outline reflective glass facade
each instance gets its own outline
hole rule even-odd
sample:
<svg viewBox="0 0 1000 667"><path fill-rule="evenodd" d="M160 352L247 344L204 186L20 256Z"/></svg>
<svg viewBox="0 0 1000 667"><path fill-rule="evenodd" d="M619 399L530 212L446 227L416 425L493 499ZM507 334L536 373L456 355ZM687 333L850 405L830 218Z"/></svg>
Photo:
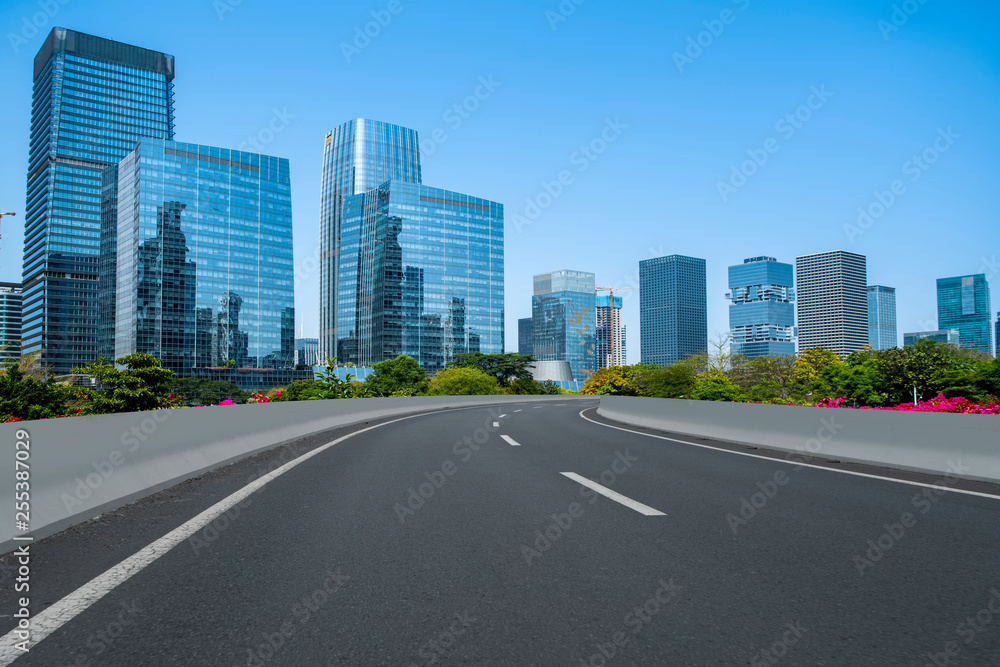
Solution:
<svg viewBox="0 0 1000 667"><path fill-rule="evenodd" d="M537 361L568 361L574 381L584 381L597 369L596 352L596 310L595 277L593 273L563 270L534 276L534 292L532 300L533 350Z"/></svg>
<svg viewBox="0 0 1000 667"><path fill-rule="evenodd" d="M914 346L918 340L925 339L929 339L937 342L950 344L958 346L960 343L960 334L958 330L950 330L946 331L928 331L922 332L904 333L904 347Z"/></svg>
<svg viewBox="0 0 1000 667"><path fill-rule="evenodd" d="M21 343L22 287L20 283L12 283L0 282L0 362L20 358Z"/></svg>
<svg viewBox="0 0 1000 667"><path fill-rule="evenodd" d="M533 331L532 318L522 318L518 320L518 353L524 355L533 355Z"/></svg>
<svg viewBox="0 0 1000 667"><path fill-rule="evenodd" d="M337 127L326 136L321 184L320 223L320 334L320 358L343 356L337 348L338 332L343 329L338 320L338 314L343 311L338 302L343 289L338 283L344 272L337 263L343 254L341 247L343 234L342 213L346 198L373 190L390 180L420 184L421 179L418 132L400 126L364 119L356 119Z"/></svg>
<svg viewBox="0 0 1000 667"><path fill-rule="evenodd" d="M173 98L174 61L172 56L60 28L53 29L35 58L25 222L23 278L24 288L24 352L43 351L43 360L56 374L67 374L71 367L87 363L97 357L98 285L103 268L98 266L105 168L128 155L141 137L172 138L174 133Z"/></svg>
<svg viewBox="0 0 1000 667"><path fill-rule="evenodd" d="M640 354L642 363L667 365L707 351L707 307L706 262L702 259L677 255L640 261Z"/></svg>
<svg viewBox="0 0 1000 667"><path fill-rule="evenodd" d="M115 358L139 351L157 356L180 377L216 377L240 382L245 375L264 385L277 386L293 379L294 332L293 254L289 168L287 159L218 148L145 138L120 164L118 187Z"/></svg>
<svg viewBox="0 0 1000 667"><path fill-rule="evenodd" d="M366 366L404 354L414 357L428 372L435 372L450 363L457 354L469 352L498 353L504 352L503 205L487 200L404 181L390 180L376 189L346 198L343 203L339 243L336 313L338 362Z"/></svg>
<svg viewBox="0 0 1000 667"><path fill-rule="evenodd" d="M796 288L799 350L825 348L843 356L864 349L869 342L866 256L844 251L831 251L796 258Z"/></svg>
<svg viewBox="0 0 1000 667"><path fill-rule="evenodd" d="M898 347L896 304L896 288L881 286L867 286L868 310L869 343L874 350L884 350Z"/></svg>
<svg viewBox="0 0 1000 667"><path fill-rule="evenodd" d="M772 257L757 257L744 260L743 264L730 266L728 270L728 283L730 291L726 296L731 302L729 309L730 333L730 349L733 354L741 354L751 358L764 356L791 355L795 353L795 338L793 268L791 264L781 263Z"/></svg>
<svg viewBox="0 0 1000 667"><path fill-rule="evenodd" d="M993 355L993 333L992 310L990 289L985 274L972 275L947 278L937 280L938 325L940 330L957 329L960 333L960 347L975 349L987 354Z"/></svg>
<svg viewBox="0 0 1000 667"><path fill-rule="evenodd" d="M598 369L625 365L627 357L626 342L626 328L621 324L622 297L614 297L612 307L612 296L597 296L596 301L597 324L596 329L596 360Z"/></svg>

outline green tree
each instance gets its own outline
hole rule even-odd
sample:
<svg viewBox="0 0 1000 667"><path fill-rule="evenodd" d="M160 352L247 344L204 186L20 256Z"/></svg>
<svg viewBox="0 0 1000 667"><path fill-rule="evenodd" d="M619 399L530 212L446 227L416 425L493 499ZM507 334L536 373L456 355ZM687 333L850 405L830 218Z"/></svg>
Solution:
<svg viewBox="0 0 1000 667"><path fill-rule="evenodd" d="M789 401L800 386L797 376L796 358L793 354L750 358L738 357L734 358L728 377L752 400L760 402L776 400Z"/></svg>
<svg viewBox="0 0 1000 667"><path fill-rule="evenodd" d="M912 401L915 386L918 400L923 400L934 397L945 385L945 374L953 368L951 347L928 339L921 339L913 346L879 351L875 357L882 391L886 394L891 405Z"/></svg>
<svg viewBox="0 0 1000 667"><path fill-rule="evenodd" d="M366 379L365 383L371 394L378 396L411 396L423 393L427 387L426 371L415 359L406 355L399 355L395 359L379 362L373 365L374 372Z"/></svg>
<svg viewBox="0 0 1000 667"><path fill-rule="evenodd" d="M251 394L242 390L234 382L221 380L194 378L179 378L172 381L169 391L185 405L216 405L224 400L232 400L237 403L243 403Z"/></svg>
<svg viewBox="0 0 1000 667"><path fill-rule="evenodd" d="M90 398L83 409L85 414L103 414L142 411L168 407L170 386L174 372L163 367L160 359L146 353L136 353L119 358L116 363L126 368L121 371L103 357L82 367L72 368L73 373L90 375L96 378L101 388L95 390L85 390Z"/></svg>
<svg viewBox="0 0 1000 667"><path fill-rule="evenodd" d="M427 395L435 396L456 395L487 395L504 393L494 376L488 374L478 368L461 366L443 369L430 381Z"/></svg>
<svg viewBox="0 0 1000 667"><path fill-rule="evenodd" d="M640 371L634 366L616 366L601 369L591 375L580 389L580 394L591 395L604 395L637 396L642 395L642 386L640 382Z"/></svg>
<svg viewBox="0 0 1000 667"><path fill-rule="evenodd" d="M466 353L456 355L455 361L451 363L449 367L467 367L476 368L495 378L500 386L506 386L514 379L524 379L532 377L528 367L537 360L532 356L514 353L496 354Z"/></svg>
<svg viewBox="0 0 1000 667"><path fill-rule="evenodd" d="M691 393L691 398L699 400L737 402L746 400L746 395L731 381L727 378L725 374L717 370L708 370L696 376L694 386Z"/></svg>
<svg viewBox="0 0 1000 667"><path fill-rule="evenodd" d="M314 385L304 389L300 395L302 400L315 400L365 397L368 393L366 386L362 383L353 381L354 376L347 372L345 380L341 380L336 373L336 357L326 359L326 366L319 372Z"/></svg>
<svg viewBox="0 0 1000 667"><path fill-rule="evenodd" d="M26 420L32 420L57 417L65 413L68 392L62 391L62 387L49 380L42 381L25 374L18 364L14 363L0 372L0 421L11 416Z"/></svg>
<svg viewBox="0 0 1000 667"><path fill-rule="evenodd" d="M277 402L305 400L302 395L307 391L316 387L318 383L316 379L304 379L294 381L284 388L280 390L282 392L280 396L276 396L272 400Z"/></svg>
<svg viewBox="0 0 1000 667"><path fill-rule="evenodd" d="M985 363L979 366L976 370L973 379L977 387L982 393L986 395L1000 398L1000 356L989 363Z"/></svg>
<svg viewBox="0 0 1000 667"><path fill-rule="evenodd" d="M555 382L551 381L540 382L529 378L518 378L513 381L509 388L509 393L517 395L556 395L560 394L560 388Z"/></svg>
<svg viewBox="0 0 1000 667"><path fill-rule="evenodd" d="M691 363L678 362L665 367L650 366L644 369L640 374L639 382L644 396L664 398L689 398L695 385L696 377L695 368Z"/></svg>

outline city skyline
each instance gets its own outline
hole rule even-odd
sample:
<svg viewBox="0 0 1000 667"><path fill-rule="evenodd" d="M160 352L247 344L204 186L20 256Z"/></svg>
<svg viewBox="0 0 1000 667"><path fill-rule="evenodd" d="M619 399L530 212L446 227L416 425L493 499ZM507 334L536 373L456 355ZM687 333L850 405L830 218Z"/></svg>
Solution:
<svg viewBox="0 0 1000 667"><path fill-rule="evenodd" d="M993 6L950 8L925 5L898 31L885 36L877 27L892 8L824 6L794 20L784 15L792 5L733 7L739 20L680 72L674 59L720 10L709 2L668 8L638 4L639 14L667 18L652 40L625 37L650 31L616 9L586 5L553 28L542 7L515 2L503 13L490 9L470 9L506 35L420 49L419 44L458 21L448 8L406 8L371 44L347 58L339 47L370 19L369 8L334 12L314 3L302 7L316 22L270 16L266 10L242 3L221 14L205 3L178 3L175 13L111 2L99 7L67 4L33 35L22 33L22 19L38 12L36 3L10 3L0 14L17 38L1 56L12 83L1 116L5 121L2 207L20 215L5 219L0 254L0 280L19 281L32 57L55 24L171 54L178 60L177 135L187 141L263 151L289 157L296 186L293 196L298 311L309 336L318 333L318 270L313 259L318 234L319 142L328 129L349 118L370 117L413 127L420 133L427 181L485 197L507 206L506 349L514 350L517 319L530 315L520 296L530 293L530 276L553 265L594 269L601 284L629 286L642 259L676 253L707 259L710 336L727 331L725 267L757 253L785 258L840 248L867 255L870 283L898 286L899 328L908 331L936 329L934 282L940 276L996 273L995 249L938 233L942 224L958 218L971 235L989 236L988 161L999 141L990 119L997 100L989 69L996 69L981 13L996 16ZM261 34L270 22L295 47L263 57L245 52L237 59L226 44L239 37ZM586 55L571 64L552 59L570 44L598 36L629 43L625 52L603 60ZM723 202L716 183L741 180L730 171L754 155L772 134L781 147ZM312 36L328 13L344 20L343 29L327 30L333 47L324 58L310 57ZM638 298L624 291L623 317L634 363L638 346ZM858 51L838 61L826 47L810 50L828 29ZM795 231L749 244L735 231L761 225ZM742 56L755 30L781 39L771 51ZM654 205L641 195L648 182L665 182L669 206ZM812 103L812 119L775 131L776 121ZM629 230L611 245L593 242L616 219ZM530 48L526 57L496 58L511 39ZM333 77L336 95L299 84ZM651 87L639 63L662 62ZM528 66L541 57L554 63L543 75ZM580 85L592 77L604 82L601 95ZM603 136L602 153L578 151ZM561 193L548 203L544 184ZM532 220L526 198L542 209ZM417 48L418 63L399 57ZM561 171L569 171L572 183L559 183ZM514 215L531 222L518 228ZM803 56L790 66L790 52ZM157 31L147 28L155 14Z"/></svg>

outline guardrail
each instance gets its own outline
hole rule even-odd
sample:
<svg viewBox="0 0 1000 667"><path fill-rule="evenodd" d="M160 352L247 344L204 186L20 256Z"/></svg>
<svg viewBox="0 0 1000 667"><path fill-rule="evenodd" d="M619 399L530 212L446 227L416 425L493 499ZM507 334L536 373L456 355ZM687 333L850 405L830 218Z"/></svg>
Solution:
<svg viewBox="0 0 1000 667"><path fill-rule="evenodd" d="M322 400L168 410L0 424L0 442L7 458L0 465L7 473L0 477L0 500L11 510L16 493L26 488L14 486L27 481L30 498L30 533L36 540L236 460L319 431L387 417L430 412L450 408L496 405L540 400L566 402L571 396L507 396L506 395ZM12 515L0 516L0 554L15 549L14 536L21 534ZM21 430L28 434L28 448L16 447ZM28 473L16 479L15 466ZM22 458L22 466L17 466L16 457Z"/></svg>
<svg viewBox="0 0 1000 667"><path fill-rule="evenodd" d="M1000 483L1000 417L991 415L905 412L746 404L689 400L604 396L597 414L614 421L685 436L695 436L780 451L966 479Z"/></svg>

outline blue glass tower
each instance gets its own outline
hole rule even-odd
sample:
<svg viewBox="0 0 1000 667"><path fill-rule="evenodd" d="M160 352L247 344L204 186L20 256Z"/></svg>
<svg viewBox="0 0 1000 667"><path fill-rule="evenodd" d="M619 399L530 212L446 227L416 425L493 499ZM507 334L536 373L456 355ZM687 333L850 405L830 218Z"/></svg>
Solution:
<svg viewBox="0 0 1000 667"><path fill-rule="evenodd" d="M504 352L503 205L487 200L402 180L390 180L375 189L343 199L339 240L336 313L338 361L366 366L404 354L412 357L432 373L453 361L456 355L470 352L497 353Z"/></svg>
<svg viewBox="0 0 1000 667"><path fill-rule="evenodd" d="M136 149L119 164L117 232L117 305L115 315L115 357L141 351L158 357L180 377L218 377L222 369L232 366L235 381L250 373L268 386L278 386L293 378L294 344L294 302L292 236L289 165L286 159L225 149L154 139L141 139Z"/></svg>
<svg viewBox="0 0 1000 667"><path fill-rule="evenodd" d="M987 354L993 355L993 335L991 297L989 285L984 274L937 279L938 328L942 330L957 329L960 333L960 347L975 349Z"/></svg>
<svg viewBox="0 0 1000 667"><path fill-rule="evenodd" d="M534 293L532 299L533 345L534 355L538 361L569 361L574 381L584 381L597 369L596 358L596 331L597 321L595 283L595 274L568 270L562 270L534 276Z"/></svg>
<svg viewBox="0 0 1000 667"><path fill-rule="evenodd" d="M532 318L520 318L518 321L518 353L524 355L533 355L533 329Z"/></svg>
<svg viewBox="0 0 1000 667"><path fill-rule="evenodd" d="M896 307L896 288L881 286L867 286L869 343L873 350L884 350L898 347L898 341Z"/></svg>
<svg viewBox="0 0 1000 667"><path fill-rule="evenodd" d="M755 357L795 354L795 346L793 268L791 264L781 263L772 257L756 257L744 260L743 264L730 266L728 272L730 292L726 296L731 302L729 309L731 353Z"/></svg>
<svg viewBox="0 0 1000 667"><path fill-rule="evenodd" d="M0 361L16 360L20 357L22 308L22 286L18 283L0 282Z"/></svg>
<svg viewBox="0 0 1000 667"><path fill-rule="evenodd" d="M141 137L172 139L174 132L173 98L174 58L165 54L61 28L53 29L35 58L25 220L23 277L24 291L23 352L42 351L42 361L58 374L68 373L72 367L92 361L97 355L98 304L111 297L106 293L99 296L98 284L101 271L98 265L104 171L131 152Z"/></svg>
<svg viewBox="0 0 1000 667"><path fill-rule="evenodd" d="M344 310L338 305L343 298L351 298L350 287L338 284L343 273L338 263L341 256L342 216L345 198L373 190L390 180L419 184L421 178L418 132L400 126L364 119L356 119L343 124L326 135L321 186L319 257L320 277L320 358L344 357L337 345L338 331L342 329L337 316Z"/></svg>
<svg viewBox="0 0 1000 667"><path fill-rule="evenodd" d="M675 255L640 261L640 355L642 363L667 365L707 351L707 306L706 263L704 259Z"/></svg>

